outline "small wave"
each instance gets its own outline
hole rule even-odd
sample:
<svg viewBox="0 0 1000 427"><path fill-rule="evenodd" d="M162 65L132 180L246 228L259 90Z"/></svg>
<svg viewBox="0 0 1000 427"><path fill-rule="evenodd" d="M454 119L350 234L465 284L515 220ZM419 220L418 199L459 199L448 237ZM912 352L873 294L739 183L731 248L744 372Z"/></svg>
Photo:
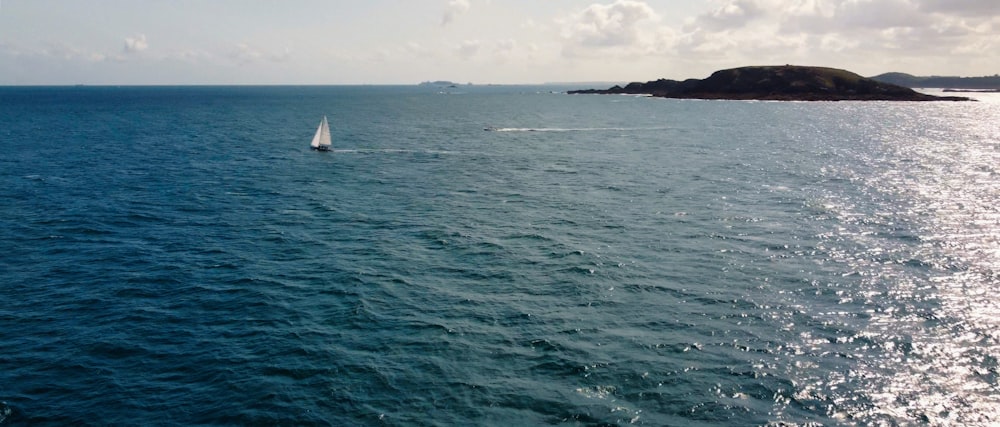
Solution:
<svg viewBox="0 0 1000 427"><path fill-rule="evenodd" d="M516 233L505 237L512 240L544 241L551 241L552 239L546 236L540 234L534 233Z"/></svg>

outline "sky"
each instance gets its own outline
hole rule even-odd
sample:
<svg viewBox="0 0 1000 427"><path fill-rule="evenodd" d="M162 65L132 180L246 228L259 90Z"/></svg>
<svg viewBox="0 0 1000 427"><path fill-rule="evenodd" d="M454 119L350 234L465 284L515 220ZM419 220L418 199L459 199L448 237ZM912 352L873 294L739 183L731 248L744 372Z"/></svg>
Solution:
<svg viewBox="0 0 1000 427"><path fill-rule="evenodd" d="M715 70L750 65L796 64L842 68L867 76L896 70L917 75L983 76L1000 73L1000 0L113 0L0 0L0 85L110 84L115 85L172 84L412 84L429 80L448 80L462 83L525 84L556 82L622 82L706 77Z"/></svg>

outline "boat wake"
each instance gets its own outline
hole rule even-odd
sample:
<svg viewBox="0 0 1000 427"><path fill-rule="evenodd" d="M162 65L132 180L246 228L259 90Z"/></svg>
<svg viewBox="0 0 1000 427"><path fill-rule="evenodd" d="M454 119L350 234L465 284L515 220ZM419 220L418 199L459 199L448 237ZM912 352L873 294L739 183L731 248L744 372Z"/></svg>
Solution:
<svg viewBox="0 0 1000 427"><path fill-rule="evenodd" d="M601 127L599 128L485 128L486 131L501 132L582 132L605 131L638 131L661 130L666 130L666 127L650 128L634 128L612 127Z"/></svg>
<svg viewBox="0 0 1000 427"><path fill-rule="evenodd" d="M453 154L456 152L443 150L423 150L401 149L335 149L330 151L334 153L357 154L375 154L394 153L417 154Z"/></svg>

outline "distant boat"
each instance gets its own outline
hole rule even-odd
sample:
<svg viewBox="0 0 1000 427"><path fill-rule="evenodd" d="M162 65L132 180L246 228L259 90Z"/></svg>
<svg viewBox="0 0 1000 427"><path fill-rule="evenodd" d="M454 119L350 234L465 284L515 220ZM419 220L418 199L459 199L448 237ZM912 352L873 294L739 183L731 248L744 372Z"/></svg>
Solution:
<svg viewBox="0 0 1000 427"><path fill-rule="evenodd" d="M311 142L311 147L316 150L321 151L330 151L331 145L331 137L327 117L324 116Z"/></svg>
<svg viewBox="0 0 1000 427"><path fill-rule="evenodd" d="M494 126L488 126L483 128L484 131L497 131L500 129Z"/></svg>

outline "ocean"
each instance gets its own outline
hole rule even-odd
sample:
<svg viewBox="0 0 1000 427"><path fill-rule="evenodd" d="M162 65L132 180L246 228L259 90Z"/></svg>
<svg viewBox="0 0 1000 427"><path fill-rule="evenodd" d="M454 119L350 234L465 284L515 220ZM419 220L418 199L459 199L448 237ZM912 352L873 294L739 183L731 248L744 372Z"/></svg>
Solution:
<svg viewBox="0 0 1000 427"><path fill-rule="evenodd" d="M0 87L0 426L95 425L427 426L482 425L808 426L997 425L1000 421L1000 198L1000 94L973 94L979 103L677 101L633 96L568 95L559 86L325 86L321 87ZM308 143L324 114L330 120L333 152L311 152Z"/></svg>

